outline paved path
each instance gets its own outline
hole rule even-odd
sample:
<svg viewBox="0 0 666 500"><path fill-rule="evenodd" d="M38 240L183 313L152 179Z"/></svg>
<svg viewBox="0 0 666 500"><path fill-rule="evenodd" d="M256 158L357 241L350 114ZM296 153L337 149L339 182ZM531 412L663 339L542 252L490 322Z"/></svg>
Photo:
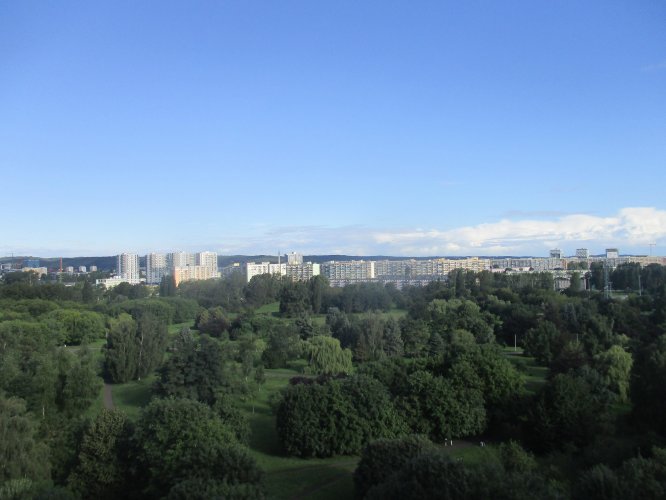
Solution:
<svg viewBox="0 0 666 500"><path fill-rule="evenodd" d="M105 383L104 385L104 389L103 398L104 406L106 409L113 410L115 407L113 402L112 393L112 388L111 384Z"/></svg>

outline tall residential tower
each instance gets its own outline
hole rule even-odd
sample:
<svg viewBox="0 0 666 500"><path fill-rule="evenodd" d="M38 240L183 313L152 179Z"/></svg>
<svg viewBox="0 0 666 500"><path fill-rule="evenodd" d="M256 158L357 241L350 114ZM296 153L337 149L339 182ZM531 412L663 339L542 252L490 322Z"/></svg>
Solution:
<svg viewBox="0 0 666 500"><path fill-rule="evenodd" d="M136 282L138 283L140 278L139 263L139 257L137 254L129 253L122 253L117 256L117 273L119 277L131 283Z"/></svg>

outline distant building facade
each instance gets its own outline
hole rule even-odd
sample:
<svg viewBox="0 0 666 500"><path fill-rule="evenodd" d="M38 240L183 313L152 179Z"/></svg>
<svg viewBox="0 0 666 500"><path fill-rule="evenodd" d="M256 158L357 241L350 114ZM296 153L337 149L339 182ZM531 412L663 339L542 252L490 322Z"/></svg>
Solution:
<svg viewBox="0 0 666 500"><path fill-rule="evenodd" d="M276 264L268 262L263 262L259 263L248 263L245 265L246 271L246 279L249 283L252 277L264 274L268 274L282 276L286 275L286 268L287 264L285 263Z"/></svg>
<svg viewBox="0 0 666 500"><path fill-rule="evenodd" d="M166 254L154 253L146 254L146 283L154 285L160 283L163 277L169 274L169 269L167 265L167 258Z"/></svg>
<svg viewBox="0 0 666 500"><path fill-rule="evenodd" d="M578 248L580 249L576 249L576 255L575 253L576 258L581 259L589 259L590 255L589 250L586 248Z"/></svg>
<svg viewBox="0 0 666 500"><path fill-rule="evenodd" d="M23 260L23 267L32 268L40 268L40 259L36 258L27 258Z"/></svg>
<svg viewBox="0 0 666 500"><path fill-rule="evenodd" d="M606 254L606 259L617 259L620 257L618 248L607 248L605 252Z"/></svg>
<svg viewBox="0 0 666 500"><path fill-rule="evenodd" d="M320 264L316 264L311 262L295 264L287 264L285 268L285 276L293 281L307 281L313 277L320 275Z"/></svg>
<svg viewBox="0 0 666 500"><path fill-rule="evenodd" d="M45 267L26 267L24 266L21 270L24 272L33 272L39 275L40 277L48 274L48 269Z"/></svg>
<svg viewBox="0 0 666 500"><path fill-rule="evenodd" d="M293 252L287 255L287 264L290 265L298 265L303 264L303 254Z"/></svg>
<svg viewBox="0 0 666 500"><path fill-rule="evenodd" d="M117 256L117 276L131 283L135 282L138 283L140 279L139 256L133 253L123 253Z"/></svg>
<svg viewBox="0 0 666 500"><path fill-rule="evenodd" d="M218 268L218 258L217 253L208 251L196 253L196 265L204 267L208 270L208 274L212 277L219 277Z"/></svg>
<svg viewBox="0 0 666 500"><path fill-rule="evenodd" d="M188 281L205 280L219 277L217 270L213 271L209 266L205 266L193 265L195 266L177 267L173 268L172 272L175 284L177 287L181 282Z"/></svg>
<svg viewBox="0 0 666 500"><path fill-rule="evenodd" d="M196 265L196 255L189 253L180 251L178 252L174 252L167 254L167 263L168 267L172 269L178 267L183 267L192 266Z"/></svg>
<svg viewBox="0 0 666 500"><path fill-rule="evenodd" d="M331 286L342 286L359 282L366 282L375 279L375 261L331 261L322 263L320 267L322 275L328 279Z"/></svg>

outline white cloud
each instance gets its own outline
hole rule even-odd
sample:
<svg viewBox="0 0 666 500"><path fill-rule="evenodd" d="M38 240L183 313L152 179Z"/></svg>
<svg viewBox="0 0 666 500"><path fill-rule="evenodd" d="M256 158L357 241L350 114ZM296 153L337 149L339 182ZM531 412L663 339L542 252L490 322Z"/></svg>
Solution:
<svg viewBox="0 0 666 500"><path fill-rule="evenodd" d="M294 226L271 229L250 239L240 236L228 239L228 245L219 252L226 253L233 247L236 253L276 253L278 248L282 251L297 251L307 254L327 254L425 256L446 255L454 256L473 255L543 255L550 248L559 247L572 254L576 247L586 247L595 252L601 252L606 246L618 246L622 252L645 253L649 251L648 244L666 239L666 211L650 207L623 208L614 215L604 216L585 214L563 214L556 216L554 212L532 212L533 217L548 215L548 220L527 217L518 219L502 218L496 221L446 230L431 228L370 228L366 226L329 227L325 226Z"/></svg>
<svg viewBox="0 0 666 500"><path fill-rule="evenodd" d="M615 214L604 216L585 214L564 214L556 217L554 213L536 212L523 218L509 218L505 216L496 221L444 230L433 228L372 228L360 225L338 227L318 226L254 227L251 234L226 234L219 241L203 240L174 246L170 250L179 249L194 251L213 250L223 255L242 254L272 254L296 251L312 255L344 254L353 255L434 256L497 255L545 255L549 248L561 247L567 255L580 247L587 247L594 253L601 253L605 247L618 247L622 253L649 253L649 243L657 243L655 254L663 255L666 244L666 211L652 207L631 207L621 209ZM117 253L118 249L85 250L73 244L66 249L35 249L0 246L0 254L51 256L106 255ZM135 249L143 253L157 250L138 243ZM537 218L548 214L548 219Z"/></svg>
<svg viewBox="0 0 666 500"><path fill-rule="evenodd" d="M666 237L666 211L650 207L622 208L616 215L604 217L585 214L571 214L548 220L525 219L519 220L502 219L495 222L457 228L445 231L433 230L382 231L373 234L374 241L379 245L395 249L396 253L417 255L432 254L519 254L528 253L540 248L571 244L587 244L591 246L612 244L626 249L644 247L653 242L657 242Z"/></svg>

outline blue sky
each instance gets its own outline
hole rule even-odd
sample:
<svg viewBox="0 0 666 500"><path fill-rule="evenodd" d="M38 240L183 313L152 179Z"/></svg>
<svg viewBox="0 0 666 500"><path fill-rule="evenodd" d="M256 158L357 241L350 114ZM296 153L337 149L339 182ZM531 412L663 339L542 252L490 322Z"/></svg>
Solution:
<svg viewBox="0 0 666 500"><path fill-rule="evenodd" d="M555 246L570 254L580 246L599 252L609 245L628 253L649 253L648 243L657 243L655 253L666 254L666 4L661 1L377 1L43 2L23 0L0 2L0 214L0 255L110 255L121 251L214 250L224 254L278 252L419 255L543 254Z"/></svg>

